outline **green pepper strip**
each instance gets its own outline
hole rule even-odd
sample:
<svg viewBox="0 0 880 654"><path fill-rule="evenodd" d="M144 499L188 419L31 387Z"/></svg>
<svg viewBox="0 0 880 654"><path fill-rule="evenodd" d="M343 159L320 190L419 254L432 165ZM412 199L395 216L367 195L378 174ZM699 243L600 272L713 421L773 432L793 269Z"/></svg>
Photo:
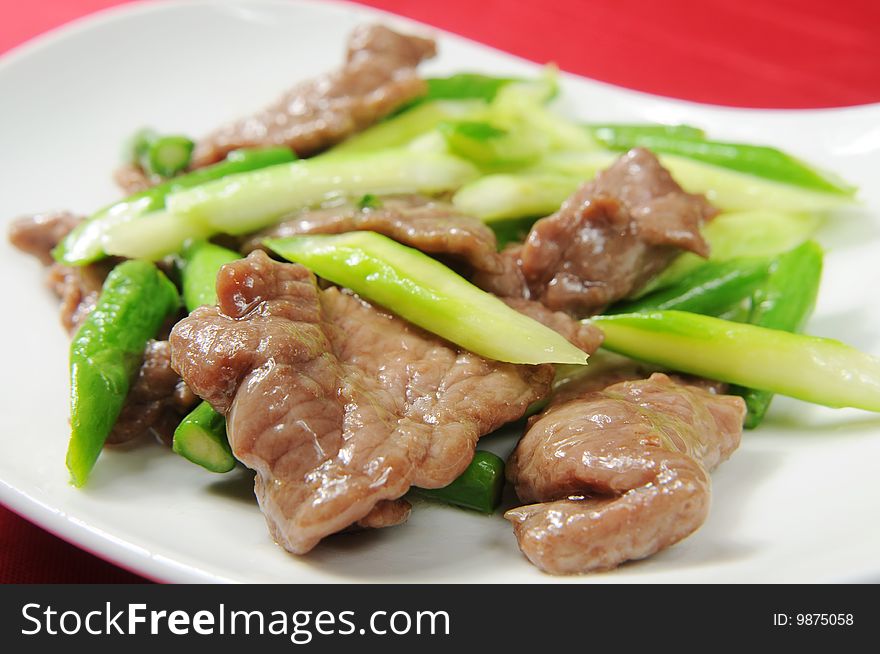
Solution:
<svg viewBox="0 0 880 654"><path fill-rule="evenodd" d="M791 332L800 332L812 313L817 297L822 273L823 255L821 247L815 241L809 241L776 259L771 266L767 278L756 290L753 296L752 308L747 322L763 327ZM746 428L753 429L761 423L769 407L773 396L772 392L736 386L731 390L745 399L748 411L745 424Z"/></svg>
<svg viewBox="0 0 880 654"><path fill-rule="evenodd" d="M462 474L446 487L435 489L412 488L412 492L418 496L440 501L489 514L493 513L500 505L504 479L504 460L490 452L477 450L470 464Z"/></svg>
<svg viewBox="0 0 880 654"><path fill-rule="evenodd" d="M200 306L213 305L217 304L216 285L217 275L222 266L241 258L240 254L234 251L206 241L197 241L186 245L182 254L182 283L183 297L187 311L191 312Z"/></svg>
<svg viewBox="0 0 880 654"><path fill-rule="evenodd" d="M221 473L233 470L236 462L228 442L225 418L217 412L206 402L202 402L184 418L174 432L172 449L185 458L213 472ZM240 258L238 252L204 241L198 241L187 246L183 252L182 282L184 299L187 310L191 312L198 307L217 304L216 285L217 274L222 266Z"/></svg>
<svg viewBox="0 0 880 654"><path fill-rule="evenodd" d="M500 89L512 82L522 81L516 78L493 77L475 73L461 73L447 77L426 79L428 90L427 94L409 103L395 113L396 115L423 103L438 100L478 100L490 102L494 99Z"/></svg>
<svg viewBox="0 0 880 654"><path fill-rule="evenodd" d="M638 143L643 137L663 136L694 140L705 140L705 134L703 130L689 125L678 125L623 123L591 123L586 126L597 140L610 149L623 150L633 147L632 143Z"/></svg>
<svg viewBox="0 0 880 654"><path fill-rule="evenodd" d="M142 261L127 261L115 267L107 277L96 306L83 323L72 340L70 352L71 408L70 412L71 434L66 462L74 485L81 486L85 483L123 406L133 377L139 368L147 340L153 338L165 319L180 305L176 287L153 265Z"/></svg>
<svg viewBox="0 0 880 654"><path fill-rule="evenodd" d="M249 171L295 160L295 156L289 148L269 148L238 150L231 152L224 161L169 180L98 211L72 231L53 251L54 258L61 263L78 266L87 264L103 258L102 237L113 225L132 217L161 209L165 206L166 197L173 193L233 174Z"/></svg>
<svg viewBox="0 0 880 654"><path fill-rule="evenodd" d="M146 172L158 175L162 177L171 177L179 173L188 167L195 144L192 140L184 136L174 135L169 135L156 138L147 147L141 159L141 166Z"/></svg>
<svg viewBox="0 0 880 654"><path fill-rule="evenodd" d="M695 139L691 136L677 134L631 131L617 131L613 138L603 142L612 150L624 151L636 147L644 147L659 153L677 155L776 181L820 191L847 196L853 195L856 189L831 176L816 169L788 154L773 147ZM600 129L596 135L601 141L603 133Z"/></svg>
<svg viewBox="0 0 880 654"><path fill-rule="evenodd" d="M224 473L234 469L236 462L229 444L226 431L226 422L224 416L215 411L208 402L201 402L191 413L186 416L175 430L172 448L174 452L212 472Z"/></svg>
<svg viewBox="0 0 880 654"><path fill-rule="evenodd" d="M767 258L739 258L726 261L705 263L675 284L635 300L616 304L606 314L643 312L653 310L677 310L716 316L729 310L744 299L749 297L767 276L771 261Z"/></svg>

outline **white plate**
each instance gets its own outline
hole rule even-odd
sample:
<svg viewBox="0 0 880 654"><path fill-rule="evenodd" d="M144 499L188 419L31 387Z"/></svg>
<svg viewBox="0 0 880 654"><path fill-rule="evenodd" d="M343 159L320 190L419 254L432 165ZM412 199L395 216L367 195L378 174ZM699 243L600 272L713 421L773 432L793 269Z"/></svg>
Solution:
<svg viewBox="0 0 880 654"><path fill-rule="evenodd" d="M766 426L745 436L742 448L714 474L714 504L709 520L693 537L647 561L626 565L613 573L555 580L540 573L522 558L506 521L437 506L419 505L406 526L359 535L330 538L307 557L291 557L272 543L252 495L249 475L212 476L157 446L104 454L84 491L69 487L64 462L67 434L66 338L58 323L56 303L41 286L41 267L3 242L0 257L6 317L1 327L5 385L0 397L0 500L21 514L66 539L148 577L165 581L634 582L702 582L880 580L880 468L880 418L866 413L828 410L778 398ZM4 219L54 207L87 213L118 196L109 178L125 137L142 124L194 135L265 104L294 81L338 65L347 33L359 22L390 17L359 6L302 1L146 3L112 11L62 29L0 60L0 185L0 214ZM706 127L716 137L777 144L841 174L862 188L863 209L834 217L821 239L830 248L820 302L809 329L880 355L880 304L876 299L880 270L880 105L821 111L755 111L708 107L644 95L566 75L562 104L569 113L594 120L686 122ZM508 74L534 74L537 66L456 36L440 35L441 56L426 67L432 74L471 70ZM510 448L510 442L494 442L495 449Z"/></svg>

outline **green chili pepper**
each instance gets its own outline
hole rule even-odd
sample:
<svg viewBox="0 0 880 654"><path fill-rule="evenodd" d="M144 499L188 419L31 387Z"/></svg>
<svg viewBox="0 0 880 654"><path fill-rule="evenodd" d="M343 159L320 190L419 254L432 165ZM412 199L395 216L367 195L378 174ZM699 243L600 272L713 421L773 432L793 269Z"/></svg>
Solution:
<svg viewBox="0 0 880 654"><path fill-rule="evenodd" d="M423 100L452 100L475 99L490 102L494 99L500 89L512 82L523 81L516 78L487 76L482 74L468 73L460 73L444 78L430 78L426 80L428 87L428 93Z"/></svg>
<svg viewBox="0 0 880 654"><path fill-rule="evenodd" d="M147 147L140 160L141 166L146 172L168 178L180 173L188 167L195 144L189 137L174 135L167 135L155 138Z"/></svg>
<svg viewBox="0 0 880 654"><path fill-rule="evenodd" d="M190 414L186 416L174 432L173 441L173 450L185 458L213 472L222 473L234 469L235 461L227 438L225 417L217 412L206 402L201 402ZM182 283L184 300L187 310L191 312L198 307L217 304L216 281L219 270L224 265L241 258L238 252L204 241L190 243L183 251Z"/></svg>
<svg viewBox="0 0 880 654"><path fill-rule="evenodd" d="M237 150L230 153L224 161L169 180L100 210L72 231L53 251L53 255L58 262L75 266L88 264L104 257L103 240L110 228L138 216L162 209L169 194L233 174L249 171L295 160L295 156L289 148L272 147L259 149Z"/></svg>
<svg viewBox="0 0 880 654"><path fill-rule="evenodd" d="M753 172L738 170L675 154L660 152L659 160L685 190L692 193L704 193L714 205L725 211L761 210L791 212L817 212L836 209L851 204L853 200L852 194L807 187L761 176ZM590 179L599 171L613 164L617 157L616 153L604 151L589 152L581 151L568 151L548 154L532 171ZM563 200L564 196L556 200L556 209Z"/></svg>
<svg viewBox="0 0 880 654"><path fill-rule="evenodd" d="M187 245L182 254L183 265L182 272L182 285L183 297L187 310L191 312L198 307L206 305L213 305L217 303L216 288L217 275L221 267L226 264L241 258L240 254L232 250L204 241L197 241Z"/></svg>
<svg viewBox="0 0 880 654"><path fill-rule="evenodd" d="M694 140L705 140L705 134L703 130L689 125L678 125L623 123L611 123L601 124L596 123L586 125L597 140L611 150L629 150L643 138L660 136Z"/></svg>
<svg viewBox="0 0 880 654"><path fill-rule="evenodd" d="M739 258L726 261L706 263L687 275L675 284L641 297L637 300L617 303L606 314L643 312L653 310L677 310L716 316L730 309L752 294L761 282L766 278L771 261L766 258Z"/></svg>
<svg viewBox="0 0 880 654"><path fill-rule="evenodd" d="M861 352L836 340L803 335L679 311L654 311L647 313L596 316L590 320L605 333L603 347L620 354L670 368L730 383L768 391L831 407L851 407L880 412L880 359Z"/></svg>
<svg viewBox="0 0 880 654"><path fill-rule="evenodd" d="M809 241L777 258L770 267L769 274L764 282L760 284L754 293L751 312L747 322L763 327L791 332L800 332L814 308L822 274L823 253L821 248L815 241ZM731 390L745 398L748 410L745 426L750 429L758 426L769 408L773 394L767 391L740 387L736 387Z"/></svg>
<svg viewBox="0 0 880 654"><path fill-rule="evenodd" d="M224 473L234 469L236 462L227 438L225 417L214 410L208 402L201 402L191 413L187 415L176 429L173 438L173 451L192 462L201 466L212 472Z"/></svg>
<svg viewBox="0 0 880 654"><path fill-rule="evenodd" d="M587 354L577 348L555 331L516 311L494 296L478 288L439 262L417 250L402 245L384 236L371 232L352 232L338 235L311 235L266 240L265 244L282 257L303 264L319 276L353 290L366 298L387 308L413 323L481 356L502 361L531 364L548 363L586 363Z"/></svg>
<svg viewBox="0 0 880 654"><path fill-rule="evenodd" d="M445 487L437 489L412 488L413 493L419 496L440 501L489 514L493 513L500 504L504 481L504 460L489 451L476 451L473 459L465 471L451 483Z"/></svg>
<svg viewBox="0 0 880 654"><path fill-rule="evenodd" d="M116 266L107 277L96 306L83 323L72 340L70 353L71 405L71 435L66 462L75 486L83 486L122 408L132 380L140 365L147 340L153 338L165 319L179 306L179 298L175 287L154 265L142 261L129 261Z"/></svg>
<svg viewBox="0 0 880 654"><path fill-rule="evenodd" d="M710 261L717 262L746 257L762 257L771 258L791 250L812 237L822 224L821 218L813 214L796 214L762 210L722 213L702 228L702 234L710 246ZM677 283L707 263L704 259L693 253L683 253L672 264L639 291L639 296Z"/></svg>
<svg viewBox="0 0 880 654"><path fill-rule="evenodd" d="M604 140L605 145L611 149L625 151L635 147L644 147L658 153L677 155L771 180L819 191L850 196L854 194L855 188L828 174L821 172L796 158L775 148L767 146L696 139L690 134L686 135L634 130L618 130L612 139ZM605 133L599 130L596 136L600 141Z"/></svg>

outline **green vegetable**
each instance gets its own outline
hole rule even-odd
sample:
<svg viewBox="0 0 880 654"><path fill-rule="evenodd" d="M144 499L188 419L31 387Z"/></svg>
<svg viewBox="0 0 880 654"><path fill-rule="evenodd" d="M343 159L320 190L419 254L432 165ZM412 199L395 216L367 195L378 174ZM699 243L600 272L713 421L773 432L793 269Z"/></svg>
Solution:
<svg viewBox="0 0 880 654"><path fill-rule="evenodd" d="M584 181L579 178L550 173L544 174L535 172L518 174L495 174L485 176L460 188L453 197L453 204L463 213L479 218L488 223L528 217L545 216L558 210L561 204Z"/></svg>
<svg viewBox="0 0 880 654"><path fill-rule="evenodd" d="M188 239L205 239L217 233L244 234L269 226L289 212L319 204L334 196L418 192L432 193L456 187L478 174L471 164L446 154L403 150L388 150L379 152L328 159L319 157L232 176L171 195L167 200L169 211L137 217L111 227L103 236L103 248L108 253L126 257L156 260L180 250Z"/></svg>
<svg viewBox="0 0 880 654"><path fill-rule="evenodd" d="M772 257L788 251L812 237L821 225L822 219L814 214L794 214L771 211L754 210L745 212L735 212L719 215L701 230L704 237L710 246L710 262L720 262L742 257ZM705 264L706 260L692 253L683 253L670 266L647 285L639 294L644 294L680 282L684 277Z"/></svg>
<svg viewBox="0 0 880 654"><path fill-rule="evenodd" d="M689 274L677 283L650 294L641 297L637 300L615 304L608 313L630 313L657 310L677 310L716 316L739 304L744 298L748 298L767 276L770 261L765 258L746 258L706 263Z"/></svg>
<svg viewBox="0 0 880 654"><path fill-rule="evenodd" d="M235 462L227 439L225 418L214 410L207 402L202 402L183 420L174 432L173 450L189 460L213 472L226 472L234 468ZM242 257L236 252L205 241L191 243L183 250L182 286L186 308L190 312L201 306L217 304L216 281L219 270L224 265Z"/></svg>
<svg viewBox="0 0 880 654"><path fill-rule="evenodd" d="M599 132L596 137L611 149L626 151L635 147L645 147L655 152L684 157L774 181L827 193L852 196L856 189L841 180L822 172L795 158L773 147L696 139L690 134L685 135L670 133L630 130L616 130L613 139L602 139L607 132Z"/></svg>
<svg viewBox="0 0 880 654"><path fill-rule="evenodd" d="M446 139L450 151L469 160L482 167L494 168L523 166L537 161L547 149L547 145L541 134L522 126L517 129L504 129L488 122L472 121L460 121L440 124L440 130Z"/></svg>
<svg viewBox="0 0 880 654"><path fill-rule="evenodd" d="M163 177L171 177L184 170L190 163L191 156L195 143L187 137L178 135L159 135L154 130L147 128L138 131L131 139L129 160L138 165L149 175L157 175Z"/></svg>
<svg viewBox="0 0 880 654"><path fill-rule="evenodd" d="M362 210L382 208L382 202L376 195L367 193L361 197L357 204L358 208Z"/></svg>
<svg viewBox="0 0 880 654"><path fill-rule="evenodd" d="M53 251L53 255L58 262L68 265L84 265L104 257L103 239L113 226L140 216L163 209L167 196L182 189L189 188L236 173L262 168L294 160L295 156L289 148L273 148L238 150L231 152L224 161L169 180L98 211L72 231Z"/></svg>
<svg viewBox="0 0 880 654"><path fill-rule="evenodd" d="M810 241L775 259L765 280L755 291L748 321L752 324L773 329L795 332L801 331L814 308L821 278L823 255L821 247L815 241ZM741 395L745 399L748 410L745 427L756 428L763 419L774 395L765 390L736 387L731 391Z"/></svg>
<svg viewBox="0 0 880 654"><path fill-rule="evenodd" d="M468 73L460 73L444 78L430 78L426 80L428 87L428 93L423 100L454 100L473 99L491 102L496 96L499 90L512 82L519 81L515 78L486 76L482 74Z"/></svg>
<svg viewBox="0 0 880 654"><path fill-rule="evenodd" d="M466 470L455 480L447 486L439 489L425 489L413 487L412 491L418 496L440 501L489 514L493 513L500 504L504 481L504 461L492 452L478 450Z"/></svg>
<svg viewBox="0 0 880 654"><path fill-rule="evenodd" d="M778 257L772 264L766 281L758 287L753 297L753 309L749 319L750 323L769 328L797 332L801 330L812 313L818 293L823 264L823 250L816 241L809 241Z"/></svg>
<svg viewBox="0 0 880 654"><path fill-rule="evenodd" d="M485 119L490 122L509 127L518 126L517 132L534 138L539 135L546 147L553 150L571 150L585 152L597 149L597 143L590 133L580 125L548 109L545 105L558 91L556 70L548 67L539 79L509 84L502 88L496 96Z"/></svg>
<svg viewBox="0 0 880 654"><path fill-rule="evenodd" d="M598 142L612 150L628 150L641 144L640 140L646 137L666 136L694 140L701 140L705 138L705 133L701 129L687 125L640 124L636 123L628 124L592 124L586 125Z"/></svg>
<svg viewBox="0 0 880 654"><path fill-rule="evenodd" d="M186 416L174 432L173 443L173 451L212 472L223 473L233 469L236 462L227 439L225 418L214 410L207 402L201 402L191 413Z"/></svg>
<svg viewBox="0 0 880 654"><path fill-rule="evenodd" d="M443 122L467 118L487 109L484 102L472 101L446 101L426 102L377 124L350 138L320 156L323 160L341 155L358 154L403 146L434 129Z"/></svg>
<svg viewBox="0 0 880 654"><path fill-rule="evenodd" d="M587 355L551 329L509 307L496 297L479 289L442 264L419 251L372 232L353 232L337 235L312 235L266 240L265 244L284 258L304 265L321 277L351 289L366 298L387 308L413 323L481 356L502 361L531 364L548 363L586 363Z"/></svg>
<svg viewBox="0 0 880 654"><path fill-rule="evenodd" d="M158 175L162 177L171 177L188 168L195 143L186 136L174 136L163 136L156 139L151 143L141 159L141 166L146 172Z"/></svg>
<svg viewBox="0 0 880 654"><path fill-rule="evenodd" d="M102 250L108 255L157 261L168 255L180 252L187 241L207 239L215 233L213 229L199 222L181 220L179 216L165 211L158 211L115 224L107 230L102 239Z"/></svg>
<svg viewBox="0 0 880 654"><path fill-rule="evenodd" d="M319 204L335 195L359 196L367 193L382 194L415 192L432 193L455 189L479 175L474 167L461 159L441 153L408 151L400 149L323 159L318 157L240 174L175 193L167 199L168 210L188 223L207 226L217 232L244 234L269 226L288 212Z"/></svg>
<svg viewBox="0 0 880 654"><path fill-rule="evenodd" d="M690 193L704 193L713 204L725 211L768 210L783 212L816 212L837 209L853 202L851 195L813 189L768 179L676 155L660 153L659 159L683 188ZM548 155L535 168L543 172L592 179L596 173L612 164L619 155L605 152L561 152Z"/></svg>
<svg viewBox="0 0 880 654"><path fill-rule="evenodd" d="M140 365L147 340L153 338L165 319L179 306L178 294L173 284L152 264L141 261L129 261L116 266L107 277L96 306L80 327L72 340L70 354L71 405L70 410L71 434L67 456L67 464L74 485L83 486L122 408L132 380Z"/></svg>
<svg viewBox="0 0 880 654"><path fill-rule="evenodd" d="M158 137L158 133L151 128L141 128L133 134L126 144L125 149L124 159L129 162L135 165L141 165L141 160L147 153L152 142Z"/></svg>
<svg viewBox="0 0 880 654"><path fill-rule="evenodd" d="M221 267L226 264L241 258L240 254L232 250L204 241L197 241L188 245L183 252L182 288L185 305L188 311L192 311L200 306L217 304L216 287L217 275Z"/></svg>
<svg viewBox="0 0 880 654"><path fill-rule="evenodd" d="M598 316L591 319L605 334L604 347L614 352L674 369L730 383L773 392L832 407L851 407L880 412L880 360L836 340L795 334L753 325L735 323L712 317L677 311L656 311L647 313Z"/></svg>
<svg viewBox="0 0 880 654"><path fill-rule="evenodd" d="M685 190L694 193L704 193L713 204L726 211L760 209L787 212L814 212L836 209L852 203L852 193L829 192L825 190L794 185L790 183L768 179L671 154L660 154L661 162Z"/></svg>

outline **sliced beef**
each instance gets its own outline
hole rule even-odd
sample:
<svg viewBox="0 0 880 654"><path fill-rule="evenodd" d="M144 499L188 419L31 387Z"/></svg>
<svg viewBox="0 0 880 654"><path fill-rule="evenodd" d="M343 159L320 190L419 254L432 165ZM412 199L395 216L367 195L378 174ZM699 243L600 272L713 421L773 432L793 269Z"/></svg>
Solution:
<svg viewBox="0 0 880 654"><path fill-rule="evenodd" d="M102 262L80 267L70 267L54 262L51 252L83 219L69 212L59 211L26 216L13 221L8 234L10 242L19 249L36 257L48 267L46 278L47 287L60 299L61 322L70 333L74 332L94 307L101 290L104 280L112 267L112 263Z"/></svg>
<svg viewBox="0 0 880 654"><path fill-rule="evenodd" d="M717 213L703 196L685 193L651 153L644 149L634 149L577 191L556 213L535 223L524 244L508 251L504 275L478 276L475 282L500 295L535 298L554 310L563 310L581 317L597 313L610 303L634 292L667 266L683 249L704 256L708 254L708 246L700 234L700 227Z"/></svg>
<svg viewBox="0 0 880 654"><path fill-rule="evenodd" d="M517 243L510 243L500 253L501 262L500 269L494 272L478 272L472 277L472 281L478 286L503 298L528 300L533 298L533 294L523 273L521 255L523 244ZM538 294L534 294L534 299L541 296Z"/></svg>
<svg viewBox="0 0 880 654"><path fill-rule="evenodd" d="M412 506L406 499L398 499L396 500L383 500L377 503L367 515L356 522L353 528L358 529L375 529L393 526L404 523L410 515Z"/></svg>
<svg viewBox="0 0 880 654"><path fill-rule="evenodd" d="M436 49L434 40L400 34L380 25L358 27L349 38L346 64L338 71L298 84L271 106L256 114L222 127L198 143L193 155L193 167L199 167L214 163L235 148L274 145L288 145L300 156L309 156L341 141L387 115L405 103L425 93L428 89L414 68L423 60L434 56Z"/></svg>
<svg viewBox="0 0 880 654"><path fill-rule="evenodd" d="M113 176L116 183L128 196L148 189L160 182L161 178L155 178L145 172L141 166L131 163L126 163L115 170Z"/></svg>
<svg viewBox="0 0 880 654"><path fill-rule="evenodd" d="M13 221L8 232L9 241L17 248L37 258L45 265L53 264L52 251L59 242L82 221L82 217L66 211L55 211L21 217Z"/></svg>
<svg viewBox="0 0 880 654"><path fill-rule="evenodd" d="M171 351L168 341L154 341L149 341L145 349L143 362L131 387L122 410L107 440L108 444L121 444L151 433L157 440L170 445L174 431L182 419L196 404L197 398L188 388L171 366Z"/></svg>
<svg viewBox="0 0 880 654"><path fill-rule="evenodd" d="M459 213L450 203L416 195L381 197L375 206L361 207L350 202L339 206L303 211L275 226L250 238L245 244L244 251L248 252L258 247L263 239L306 234L335 234L354 231L374 231L427 253L467 263L471 269L489 272L501 272L501 262L494 232L480 220Z"/></svg>
<svg viewBox="0 0 880 654"><path fill-rule="evenodd" d="M94 308L101 292L104 281L113 265L102 262L80 267L74 267L53 263L48 269L46 279L48 287L60 299L60 315L62 324L70 334L74 333Z"/></svg>
<svg viewBox="0 0 880 654"><path fill-rule="evenodd" d="M314 276L300 265L273 262L260 250L222 268L217 284L219 306L200 308L175 326L171 333L172 363L192 390L227 416L228 433L235 457L257 472L256 493L275 540L293 553L306 553L324 537L356 523L385 524L404 518L403 506L379 504L400 498L412 484L427 488L443 487L457 477L470 462L477 438L522 415L530 403L548 393L553 367L513 365L490 361L460 349L337 288L318 290Z"/></svg>
<svg viewBox="0 0 880 654"><path fill-rule="evenodd" d="M739 444L745 408L742 398L714 394L698 387L679 383L658 372L648 379L618 382L601 390L583 389L582 393L563 393L554 399L546 411L530 420L529 428L508 462L508 476L521 500L532 504L506 512L505 517L512 522L522 552L539 568L553 574L572 574L612 568L628 560L644 558L686 537L704 522L710 505L710 480L708 472L732 453Z"/></svg>

